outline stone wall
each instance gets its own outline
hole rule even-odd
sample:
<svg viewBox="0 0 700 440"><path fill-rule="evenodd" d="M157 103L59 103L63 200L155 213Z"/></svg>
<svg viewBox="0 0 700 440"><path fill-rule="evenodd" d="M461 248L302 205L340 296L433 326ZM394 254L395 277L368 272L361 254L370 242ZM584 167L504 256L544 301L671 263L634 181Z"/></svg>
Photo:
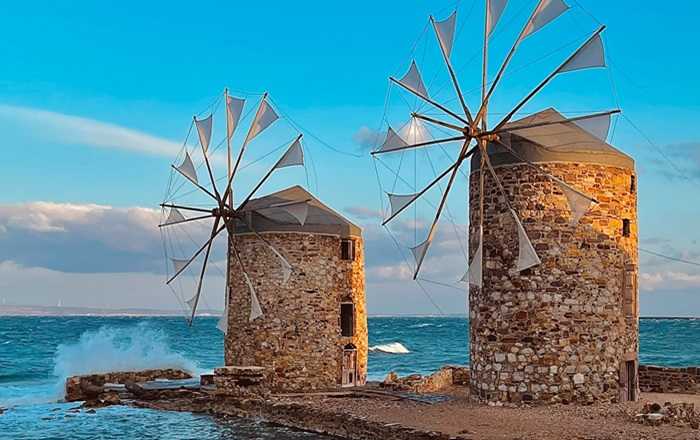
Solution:
<svg viewBox="0 0 700 440"><path fill-rule="evenodd" d="M700 367L666 367L647 365L639 365L639 385L642 392L700 394Z"/></svg>
<svg viewBox="0 0 700 440"><path fill-rule="evenodd" d="M632 170L591 164L552 163L541 165L552 174L598 200L575 227L571 222L572 216L565 196L558 186L541 173L525 165L510 165L497 168L496 172L543 264L519 273L516 269L518 242L516 226L491 176L486 172L485 188L483 289L470 287L470 355L472 395L484 401L518 402L523 401L581 402L618 400L622 395L620 372L626 361L636 362L638 348L637 233L637 196L631 189ZM470 255L474 255L478 246L479 204L479 173L472 173L470 180ZM630 219L630 237L623 237L623 219Z"/></svg>
<svg viewBox="0 0 700 440"><path fill-rule="evenodd" d="M85 400L89 398L93 398L105 391L105 384L124 384L128 382L139 383L153 381L157 379L165 379L172 380L189 379L193 376L185 371L174 369L153 369L137 371L100 373L78 376L73 376L66 379L64 400L69 402Z"/></svg>
<svg viewBox="0 0 700 440"><path fill-rule="evenodd" d="M355 242L355 260L341 260L341 238L337 236L305 233L264 233L263 236L292 264L293 272L287 284L282 286L279 258L254 235L238 235L234 238L242 260L255 287L264 316L249 323L250 297L241 272L236 261L232 260L228 335L225 340L225 365L260 366L269 370L271 386L279 391L305 391L334 388L340 385L343 347L351 343L357 348L358 383L365 383L367 370L367 323L365 299L364 254L362 238L352 237ZM341 337L340 306L341 302L353 302L355 307L355 336Z"/></svg>

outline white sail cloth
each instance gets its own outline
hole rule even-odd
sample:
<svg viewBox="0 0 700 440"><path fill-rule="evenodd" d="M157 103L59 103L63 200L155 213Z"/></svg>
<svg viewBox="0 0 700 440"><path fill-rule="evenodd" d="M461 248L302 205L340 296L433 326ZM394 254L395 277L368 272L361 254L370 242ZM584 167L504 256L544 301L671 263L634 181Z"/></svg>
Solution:
<svg viewBox="0 0 700 440"><path fill-rule="evenodd" d="M213 115L209 115L206 119L198 120L196 117L194 118L196 127L198 132L200 143L205 154L208 150L212 133Z"/></svg>
<svg viewBox="0 0 700 440"><path fill-rule="evenodd" d="M304 157L303 150L301 144L301 139L299 136L292 144L285 153L273 167L277 169L291 166L304 165Z"/></svg>
<svg viewBox="0 0 700 440"><path fill-rule="evenodd" d="M425 241L414 247L410 248L416 262L416 267L420 268L425 257L428 249L432 241L433 237L433 233L431 233Z"/></svg>
<svg viewBox="0 0 700 440"><path fill-rule="evenodd" d="M217 322L217 327L220 331L226 335L228 330L228 316L229 312L230 290L230 286L226 285L225 305L224 310L221 317Z"/></svg>
<svg viewBox="0 0 700 440"><path fill-rule="evenodd" d="M263 316L263 313L254 288L247 273L243 272L244 278L247 285L249 289L250 295L251 307L249 316L249 320L251 322L260 317Z"/></svg>
<svg viewBox="0 0 700 440"><path fill-rule="evenodd" d="M175 273L177 274L183 271L185 267L189 264L190 260L171 258L171 262L173 266Z"/></svg>
<svg viewBox="0 0 700 440"><path fill-rule="evenodd" d="M408 144L389 126L387 130L386 138L383 143L380 147L378 151L386 152L398 149L408 146Z"/></svg>
<svg viewBox="0 0 700 440"><path fill-rule="evenodd" d="M428 98L428 93L416 64L413 60L410 67L408 71L398 82L405 87L414 93L420 96Z"/></svg>
<svg viewBox="0 0 700 440"><path fill-rule="evenodd" d="M263 99L257 111L248 133L244 142L244 145L251 141L280 117L277 114L269 104L266 99Z"/></svg>
<svg viewBox="0 0 700 440"><path fill-rule="evenodd" d="M227 135L229 139L232 137L236 129L242 113L246 99L242 99L230 96L227 95L226 99L227 129Z"/></svg>
<svg viewBox="0 0 700 440"><path fill-rule="evenodd" d="M612 119L612 115L606 114L584 119L580 119L573 122L576 125L605 143L609 134Z"/></svg>
<svg viewBox="0 0 700 440"><path fill-rule="evenodd" d="M488 0L487 5L487 11L486 32L487 38L490 37L498 22L507 4L507 0Z"/></svg>
<svg viewBox="0 0 700 440"><path fill-rule="evenodd" d="M466 273L461 280L463 282L469 283L469 285L482 288L483 284L483 229L480 229L479 240L479 244Z"/></svg>
<svg viewBox="0 0 700 440"><path fill-rule="evenodd" d="M587 213L594 201L590 198L580 193L564 183L557 181L558 185L564 194L566 198L572 214L571 224L575 226L579 223L580 219Z"/></svg>
<svg viewBox="0 0 700 440"><path fill-rule="evenodd" d="M522 271L540 264L542 263L528 237L526 232L516 212L511 208L511 213L516 223L518 236L518 253L517 270Z"/></svg>
<svg viewBox="0 0 700 440"><path fill-rule="evenodd" d="M176 208L171 208L169 212L168 216L165 222L164 221L164 225L171 225L184 222L186 219L182 213Z"/></svg>
<svg viewBox="0 0 700 440"><path fill-rule="evenodd" d="M457 12L455 11L446 19L442 21L432 21L432 23L442 50L446 58L450 58L453 45L456 25L456 16Z"/></svg>
<svg viewBox="0 0 700 440"><path fill-rule="evenodd" d="M561 0L540 0L537 6L525 28L519 41L520 41L533 34L554 20L569 9L569 6Z"/></svg>
<svg viewBox="0 0 700 440"><path fill-rule="evenodd" d="M431 134L423 122L419 119L415 117L411 117L411 119L399 130L398 135L405 143L413 145L423 143L432 140L433 138Z"/></svg>
<svg viewBox="0 0 700 440"><path fill-rule="evenodd" d="M564 64L558 69L557 73L563 73L573 71L606 66L604 47L599 33L575 52L575 54Z"/></svg>
<svg viewBox="0 0 700 440"><path fill-rule="evenodd" d="M185 152L185 156L181 165L174 167L178 172L191 181L196 184L198 183L197 175L195 167L189 154L186 150Z"/></svg>
<svg viewBox="0 0 700 440"><path fill-rule="evenodd" d="M398 212L402 211L405 207L412 203L419 195L419 193L410 194L402 195L397 194L387 193L389 199L391 210L390 218L391 217L395 216Z"/></svg>
<svg viewBox="0 0 700 440"><path fill-rule="evenodd" d="M292 267L290 263L282 256L280 252L276 250L272 245L270 248L275 255L279 258L282 268L282 276L283 284L287 283L291 276L292 271Z"/></svg>

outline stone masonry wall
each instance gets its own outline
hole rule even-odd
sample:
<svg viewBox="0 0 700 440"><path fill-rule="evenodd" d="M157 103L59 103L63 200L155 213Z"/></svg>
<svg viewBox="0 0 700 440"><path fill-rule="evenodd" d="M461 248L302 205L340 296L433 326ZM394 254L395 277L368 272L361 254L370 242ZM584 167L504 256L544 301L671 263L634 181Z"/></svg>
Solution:
<svg viewBox="0 0 700 440"><path fill-rule="evenodd" d="M231 289L228 334L225 340L225 365L265 367L270 373L271 384L274 389L284 391L306 391L335 388L341 384L341 367L343 347L353 343L357 349L358 383L366 382L367 364L367 323L365 299L364 256L362 238L352 237L355 242L355 260L341 260L341 240L338 236L304 233L264 233L263 236L292 264L293 272L287 284L282 286L279 258L254 235L239 235L234 238L244 264L256 291L264 316L249 323L250 296L237 262L233 259L230 270ZM340 302L353 302L355 307L355 336L341 337L340 314Z"/></svg>
<svg viewBox="0 0 700 440"><path fill-rule="evenodd" d="M641 391L645 392L666 393L677 393L700 394L700 367L666 367L647 365L639 365L639 382Z"/></svg>
<svg viewBox="0 0 700 440"><path fill-rule="evenodd" d="M515 268L519 250L516 226L491 176L486 173L485 196L483 290L471 286L469 296L470 318L470 357L472 394L483 401L517 402L522 401L576 401L617 400L621 395L621 369L626 361L636 361L638 348L637 253L637 192L631 192L631 170L590 164L550 163L542 166L580 191L596 198L600 203L593 205L576 227L571 224L571 215L566 198L557 185L542 174L525 165L501 166L495 170L543 264L519 273ZM478 245L479 205L479 173L472 173L470 181L470 255L474 255ZM630 237L623 237L623 219L630 219Z"/></svg>

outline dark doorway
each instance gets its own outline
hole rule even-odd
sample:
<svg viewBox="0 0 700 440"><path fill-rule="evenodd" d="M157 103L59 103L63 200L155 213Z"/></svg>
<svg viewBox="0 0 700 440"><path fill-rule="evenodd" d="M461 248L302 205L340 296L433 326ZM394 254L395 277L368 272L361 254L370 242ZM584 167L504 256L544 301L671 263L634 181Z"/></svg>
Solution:
<svg viewBox="0 0 700 440"><path fill-rule="evenodd" d="M341 303L341 314L340 318L341 330L341 335L344 337L350 337L354 336L355 332L354 307L354 303Z"/></svg>
<svg viewBox="0 0 700 440"><path fill-rule="evenodd" d="M625 365L626 369L627 385L626 383L627 395L627 401L636 401L637 397L637 374L636 361L632 360L633 361L626 361Z"/></svg>

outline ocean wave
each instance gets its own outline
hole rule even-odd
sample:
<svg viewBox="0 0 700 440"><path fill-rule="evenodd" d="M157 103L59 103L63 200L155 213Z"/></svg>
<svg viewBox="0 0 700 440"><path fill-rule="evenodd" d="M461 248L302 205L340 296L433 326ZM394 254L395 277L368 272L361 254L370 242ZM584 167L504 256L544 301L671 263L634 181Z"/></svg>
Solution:
<svg viewBox="0 0 700 440"><path fill-rule="evenodd" d="M407 354L411 352L404 345L399 342L393 342L391 343L378 345L369 347L369 352L377 352L393 354Z"/></svg>
<svg viewBox="0 0 700 440"><path fill-rule="evenodd" d="M415 324L408 327L411 328L419 328L430 327L434 325L430 323L421 323L419 324Z"/></svg>

